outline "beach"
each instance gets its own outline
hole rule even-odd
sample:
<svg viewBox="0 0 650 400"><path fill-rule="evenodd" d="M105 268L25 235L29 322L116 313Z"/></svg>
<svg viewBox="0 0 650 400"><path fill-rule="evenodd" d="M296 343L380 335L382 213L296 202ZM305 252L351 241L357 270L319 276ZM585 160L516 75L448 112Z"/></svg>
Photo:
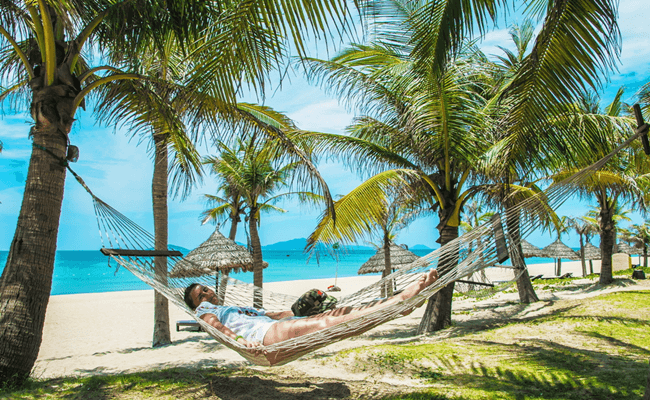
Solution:
<svg viewBox="0 0 650 400"><path fill-rule="evenodd" d="M176 331L176 320L192 319L184 311L170 304L170 325L173 344L155 349L151 348L153 320L153 290L139 290L118 292L63 295L52 296L48 305L42 343L32 376L36 378L49 378L65 376L81 376L99 374L114 374L175 367L241 366L249 364L235 352L224 347L206 333L189 331ZM391 321L364 334L320 349L318 353L332 353L344 348L377 343L382 341L409 338L404 332L413 332L425 310L422 306L410 315ZM297 296L313 288L326 288L334 283L334 278L265 283L264 289ZM336 283L343 290L332 294L338 297L353 293L381 278L378 274L363 276L338 278ZM530 264L529 275L554 276L554 264ZM576 278L582 275L581 262L562 262L562 273L571 272ZM454 301L454 310L475 307L476 299ZM518 300L516 292L502 295ZM600 262L594 262L594 272L599 272Z"/></svg>

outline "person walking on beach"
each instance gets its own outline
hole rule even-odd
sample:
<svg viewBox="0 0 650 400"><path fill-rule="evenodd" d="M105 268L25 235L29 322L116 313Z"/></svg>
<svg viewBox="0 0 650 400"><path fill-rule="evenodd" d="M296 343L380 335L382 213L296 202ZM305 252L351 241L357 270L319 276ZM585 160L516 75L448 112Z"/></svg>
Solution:
<svg viewBox="0 0 650 400"><path fill-rule="evenodd" d="M401 292L393 296L362 307L342 307L307 317L295 317L292 311L274 312L266 312L265 310L246 307L226 306L219 305L216 293L208 287L195 283L186 288L184 299L187 305L203 320L242 345L248 347L258 347L264 345L270 345L328 328L337 324L349 321L408 299L415 296L438 279L438 272L432 269L406 288Z"/></svg>

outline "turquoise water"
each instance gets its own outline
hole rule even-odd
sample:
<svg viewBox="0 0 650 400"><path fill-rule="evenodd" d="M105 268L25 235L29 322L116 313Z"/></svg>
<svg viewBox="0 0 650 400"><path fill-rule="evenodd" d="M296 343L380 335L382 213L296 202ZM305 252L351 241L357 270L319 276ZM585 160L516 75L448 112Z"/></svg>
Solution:
<svg viewBox="0 0 650 400"><path fill-rule="evenodd" d="M109 264L108 258L97 251L57 251L55 261L51 294L56 295L64 294L93 293L149 289L149 287L124 268L120 268L116 271L117 262L113 261ZM352 251L340 257L338 261L329 256L310 259L300 251L289 251L263 250L264 260L269 263L269 267L264 270L264 282L271 282L306 279L334 278L337 273L337 264L339 277L357 276L358 268L374 254L375 250L360 250ZM252 273L232 274L232 277L252 284ZM544 263L552 262L553 259L535 258L526 259L527 264ZM8 252L0 250L0 273L4 268ZM417 250L411 250L420 257L428 254L430 250Z"/></svg>

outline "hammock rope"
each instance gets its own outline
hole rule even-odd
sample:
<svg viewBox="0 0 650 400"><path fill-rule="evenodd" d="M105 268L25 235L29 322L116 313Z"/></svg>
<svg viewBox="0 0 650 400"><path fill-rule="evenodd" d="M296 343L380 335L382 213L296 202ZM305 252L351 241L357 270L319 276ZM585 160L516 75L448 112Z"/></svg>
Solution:
<svg viewBox="0 0 650 400"><path fill-rule="evenodd" d="M367 305L380 297L384 286L388 283L400 290L417 280L431 268L437 268L440 278L416 296L349 321L332 326L320 331L274 344L253 349L246 348L196 316L183 301L184 289L193 282L212 287L216 286L213 274L198 277L170 275L176 265L185 265L192 262L173 252L166 252L167 274L156 273L155 261L158 257L138 255L120 250L141 250L145 253L155 248L154 236L94 195L80 177L68 167L75 177L92 197L103 248L116 249L110 257L196 319L203 329L224 345L236 351L250 362L259 365L281 365L329 344L364 332L410 311L450 283L472 276L479 276L485 283L485 270L504 261L504 257L524 262L517 245L513 245L513 236L523 240L540 226L532 209L543 207L556 209L575 192L577 187L612 158L619 151L644 132L637 132L606 157L559 183L552 185L537 195L521 202L507 212L499 213L490 221L462 235L436 250L353 294L339 299L338 305L357 307ZM228 277L224 305L247 306L253 305L254 291L262 292L264 308L271 311L281 311L288 310L297 297L274 293ZM502 269L513 275L495 288L486 289L475 284L465 290L499 290L511 285L526 270L515 268Z"/></svg>

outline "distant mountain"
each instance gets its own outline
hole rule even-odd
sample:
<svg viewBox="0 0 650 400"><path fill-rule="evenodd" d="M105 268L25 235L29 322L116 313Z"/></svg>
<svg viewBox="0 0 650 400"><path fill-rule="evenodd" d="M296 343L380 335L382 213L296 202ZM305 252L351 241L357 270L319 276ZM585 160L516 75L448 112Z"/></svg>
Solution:
<svg viewBox="0 0 650 400"><path fill-rule="evenodd" d="M288 241L278 242L273 244L262 246L262 250L274 250L278 251L293 250L302 250L306 247L307 242L306 238L300 238L294 239Z"/></svg>
<svg viewBox="0 0 650 400"><path fill-rule="evenodd" d="M409 248L412 250L433 250L427 246L421 244L417 244Z"/></svg>
<svg viewBox="0 0 650 400"><path fill-rule="evenodd" d="M306 238L291 239L293 240L279 242L272 244L262 246L262 250L285 251L303 251L308 242ZM366 246L350 245L352 246L344 246L348 251L353 250L374 250L372 247Z"/></svg>

